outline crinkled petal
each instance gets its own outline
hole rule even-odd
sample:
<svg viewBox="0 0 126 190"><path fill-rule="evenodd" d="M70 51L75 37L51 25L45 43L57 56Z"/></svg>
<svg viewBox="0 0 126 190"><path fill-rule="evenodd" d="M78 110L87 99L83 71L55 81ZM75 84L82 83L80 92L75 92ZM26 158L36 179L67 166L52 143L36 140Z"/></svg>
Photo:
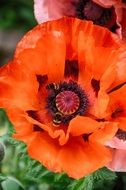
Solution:
<svg viewBox="0 0 126 190"><path fill-rule="evenodd" d="M69 128L70 134L73 136L79 136L84 134L88 134L93 132L99 128L102 124L101 123L94 120L88 117L78 116L76 117L70 121Z"/></svg>
<svg viewBox="0 0 126 190"><path fill-rule="evenodd" d="M89 138L90 141L95 141L101 143L99 144L103 144L105 143L109 140L112 139L112 136L113 138L118 129L118 123L114 122L116 123L112 122L106 122L106 126L104 123L103 127L102 127L98 130L91 134Z"/></svg>
<svg viewBox="0 0 126 190"><path fill-rule="evenodd" d="M33 124L33 125L37 125L38 126L49 134L51 138L55 139L58 138L60 146L61 145L62 145L66 144L69 138L69 130L65 131L63 127L54 127L52 121L47 123L48 124L43 124L36 120L26 115L23 115L27 120L29 122Z"/></svg>
<svg viewBox="0 0 126 190"><path fill-rule="evenodd" d="M95 143L93 144L94 143L89 144L84 142L81 138L76 138L70 139L68 143L67 144L63 146L59 146L57 141L51 138L45 133L37 133L35 138L33 140L28 146L28 152L29 154L32 158L37 160L43 164L50 170L57 172L64 172L68 174L71 177L78 179L94 171L99 168L104 166L105 164L111 160L111 154L109 150L102 146Z"/></svg>

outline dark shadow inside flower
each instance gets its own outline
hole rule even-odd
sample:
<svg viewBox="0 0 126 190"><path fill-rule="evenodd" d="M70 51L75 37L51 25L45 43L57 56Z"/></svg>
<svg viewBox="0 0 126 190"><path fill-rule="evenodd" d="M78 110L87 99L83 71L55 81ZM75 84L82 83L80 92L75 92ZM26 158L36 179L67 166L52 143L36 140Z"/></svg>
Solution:
<svg viewBox="0 0 126 190"><path fill-rule="evenodd" d="M40 132L44 131L42 128L37 125L33 125L33 131L36 132L34 131Z"/></svg>
<svg viewBox="0 0 126 190"><path fill-rule="evenodd" d="M117 107L113 112L111 116L113 118L119 117L119 116L123 115L123 109L121 107Z"/></svg>
<svg viewBox="0 0 126 190"><path fill-rule="evenodd" d="M67 77L70 78L70 77L76 80L78 79L79 69L78 65L78 61L76 60L66 60L65 63L65 70L64 75L67 79Z"/></svg>
<svg viewBox="0 0 126 190"><path fill-rule="evenodd" d="M119 139L125 141L126 141L126 131L119 129L118 130L115 136Z"/></svg>
<svg viewBox="0 0 126 190"><path fill-rule="evenodd" d="M89 135L90 137L91 133L89 134L85 134L82 136L84 141L85 141L85 142L89 140Z"/></svg>
<svg viewBox="0 0 126 190"><path fill-rule="evenodd" d="M47 75L42 75L44 76L40 75L36 75L37 80L39 84L39 89L37 90L40 90L45 83L46 83L48 79Z"/></svg>
<svg viewBox="0 0 126 190"><path fill-rule="evenodd" d="M92 79L91 82L91 84L95 92L97 98L98 94L98 93L100 89L100 80L98 80Z"/></svg>
<svg viewBox="0 0 126 190"><path fill-rule="evenodd" d="M108 91L108 94L113 92L119 89L125 85L126 83L126 82L124 82L122 83L117 85L112 88Z"/></svg>

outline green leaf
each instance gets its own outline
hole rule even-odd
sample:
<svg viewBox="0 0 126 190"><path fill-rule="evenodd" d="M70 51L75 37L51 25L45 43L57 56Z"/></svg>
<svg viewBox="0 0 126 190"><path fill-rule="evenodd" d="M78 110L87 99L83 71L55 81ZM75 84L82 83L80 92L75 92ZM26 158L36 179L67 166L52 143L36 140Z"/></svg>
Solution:
<svg viewBox="0 0 126 190"><path fill-rule="evenodd" d="M26 176L24 176L28 179L38 183L46 184L50 185L50 190L60 190L58 189L62 190L66 189L66 188L70 183L72 181L66 174L62 173L58 174L60 173L54 173L48 170L38 162L29 158L29 156L26 157L27 161L26 171L25 169Z"/></svg>
<svg viewBox="0 0 126 190"><path fill-rule="evenodd" d="M15 139L11 137L10 136L7 140L10 144L16 146L17 147L18 146L22 146L22 148L25 148L25 144L22 142Z"/></svg>
<svg viewBox="0 0 126 190"><path fill-rule="evenodd" d="M65 173L56 173L54 176L54 182L59 182L57 181L65 180L63 179L67 177Z"/></svg>
<svg viewBox="0 0 126 190"><path fill-rule="evenodd" d="M83 178L79 180L75 180L72 182L71 183L68 187L68 190L92 190L93 188L93 176L91 175L88 176Z"/></svg>
<svg viewBox="0 0 126 190"><path fill-rule="evenodd" d="M1 182L7 179L7 178L4 174L0 173L0 182Z"/></svg>
<svg viewBox="0 0 126 190"><path fill-rule="evenodd" d="M33 12L33 1L31 0L13 0L7 0L7 4L5 1L6 0L1 0L2 2L0 6L0 28L5 29L15 29L13 28L24 30L28 30L33 27L37 24L35 20L35 18ZM18 13L18 14L15 13L19 12Z"/></svg>
<svg viewBox="0 0 126 190"><path fill-rule="evenodd" d="M51 172L45 168L38 162L29 158L29 156L27 156L26 160L27 158L27 162L26 173L27 178L37 181L40 181L44 179L42 178L51 174Z"/></svg>
<svg viewBox="0 0 126 190"><path fill-rule="evenodd" d="M3 189L4 190L23 190L24 188L20 182L16 179L12 177L7 177L6 180L4 180L1 184L1 185Z"/></svg>
<svg viewBox="0 0 126 190"><path fill-rule="evenodd" d="M107 181L115 180L117 176L116 177L116 173L111 171L108 169L104 167L104 168L101 169L96 171L96 172L93 173L93 178L96 180L109 180Z"/></svg>

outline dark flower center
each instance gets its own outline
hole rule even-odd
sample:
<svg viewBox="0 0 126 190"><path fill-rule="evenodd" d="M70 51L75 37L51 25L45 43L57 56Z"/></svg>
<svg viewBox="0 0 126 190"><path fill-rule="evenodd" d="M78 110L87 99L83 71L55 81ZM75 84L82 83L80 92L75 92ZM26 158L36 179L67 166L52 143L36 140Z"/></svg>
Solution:
<svg viewBox="0 0 126 190"><path fill-rule="evenodd" d="M53 118L53 122L58 125L61 123L66 124L68 124L70 120L76 116L77 115L84 115L86 112L89 106L89 103L88 98L85 92L77 83L73 81L68 81L70 82L62 82L58 84L54 83L48 84L46 88L47 88L48 92L47 103L47 108L48 110L51 114Z"/></svg>
<svg viewBox="0 0 126 190"><path fill-rule="evenodd" d="M91 0L80 0L77 5L76 12L78 18L83 19L89 20L93 21L94 24L99 24L97 25L103 26L109 28L113 28L115 26L116 22L116 16L115 11L113 7L107 8L105 8L97 4Z"/></svg>

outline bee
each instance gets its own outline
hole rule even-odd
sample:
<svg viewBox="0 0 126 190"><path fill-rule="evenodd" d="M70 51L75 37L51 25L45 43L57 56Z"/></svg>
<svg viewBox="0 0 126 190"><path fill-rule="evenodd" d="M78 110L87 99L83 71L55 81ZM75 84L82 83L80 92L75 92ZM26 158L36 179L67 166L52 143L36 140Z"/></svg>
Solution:
<svg viewBox="0 0 126 190"><path fill-rule="evenodd" d="M48 90L52 90L56 91L59 90L59 84L53 83L48 84L46 87Z"/></svg>
<svg viewBox="0 0 126 190"><path fill-rule="evenodd" d="M59 112L57 112L54 117L53 122L54 126L59 126L61 124L62 114Z"/></svg>

